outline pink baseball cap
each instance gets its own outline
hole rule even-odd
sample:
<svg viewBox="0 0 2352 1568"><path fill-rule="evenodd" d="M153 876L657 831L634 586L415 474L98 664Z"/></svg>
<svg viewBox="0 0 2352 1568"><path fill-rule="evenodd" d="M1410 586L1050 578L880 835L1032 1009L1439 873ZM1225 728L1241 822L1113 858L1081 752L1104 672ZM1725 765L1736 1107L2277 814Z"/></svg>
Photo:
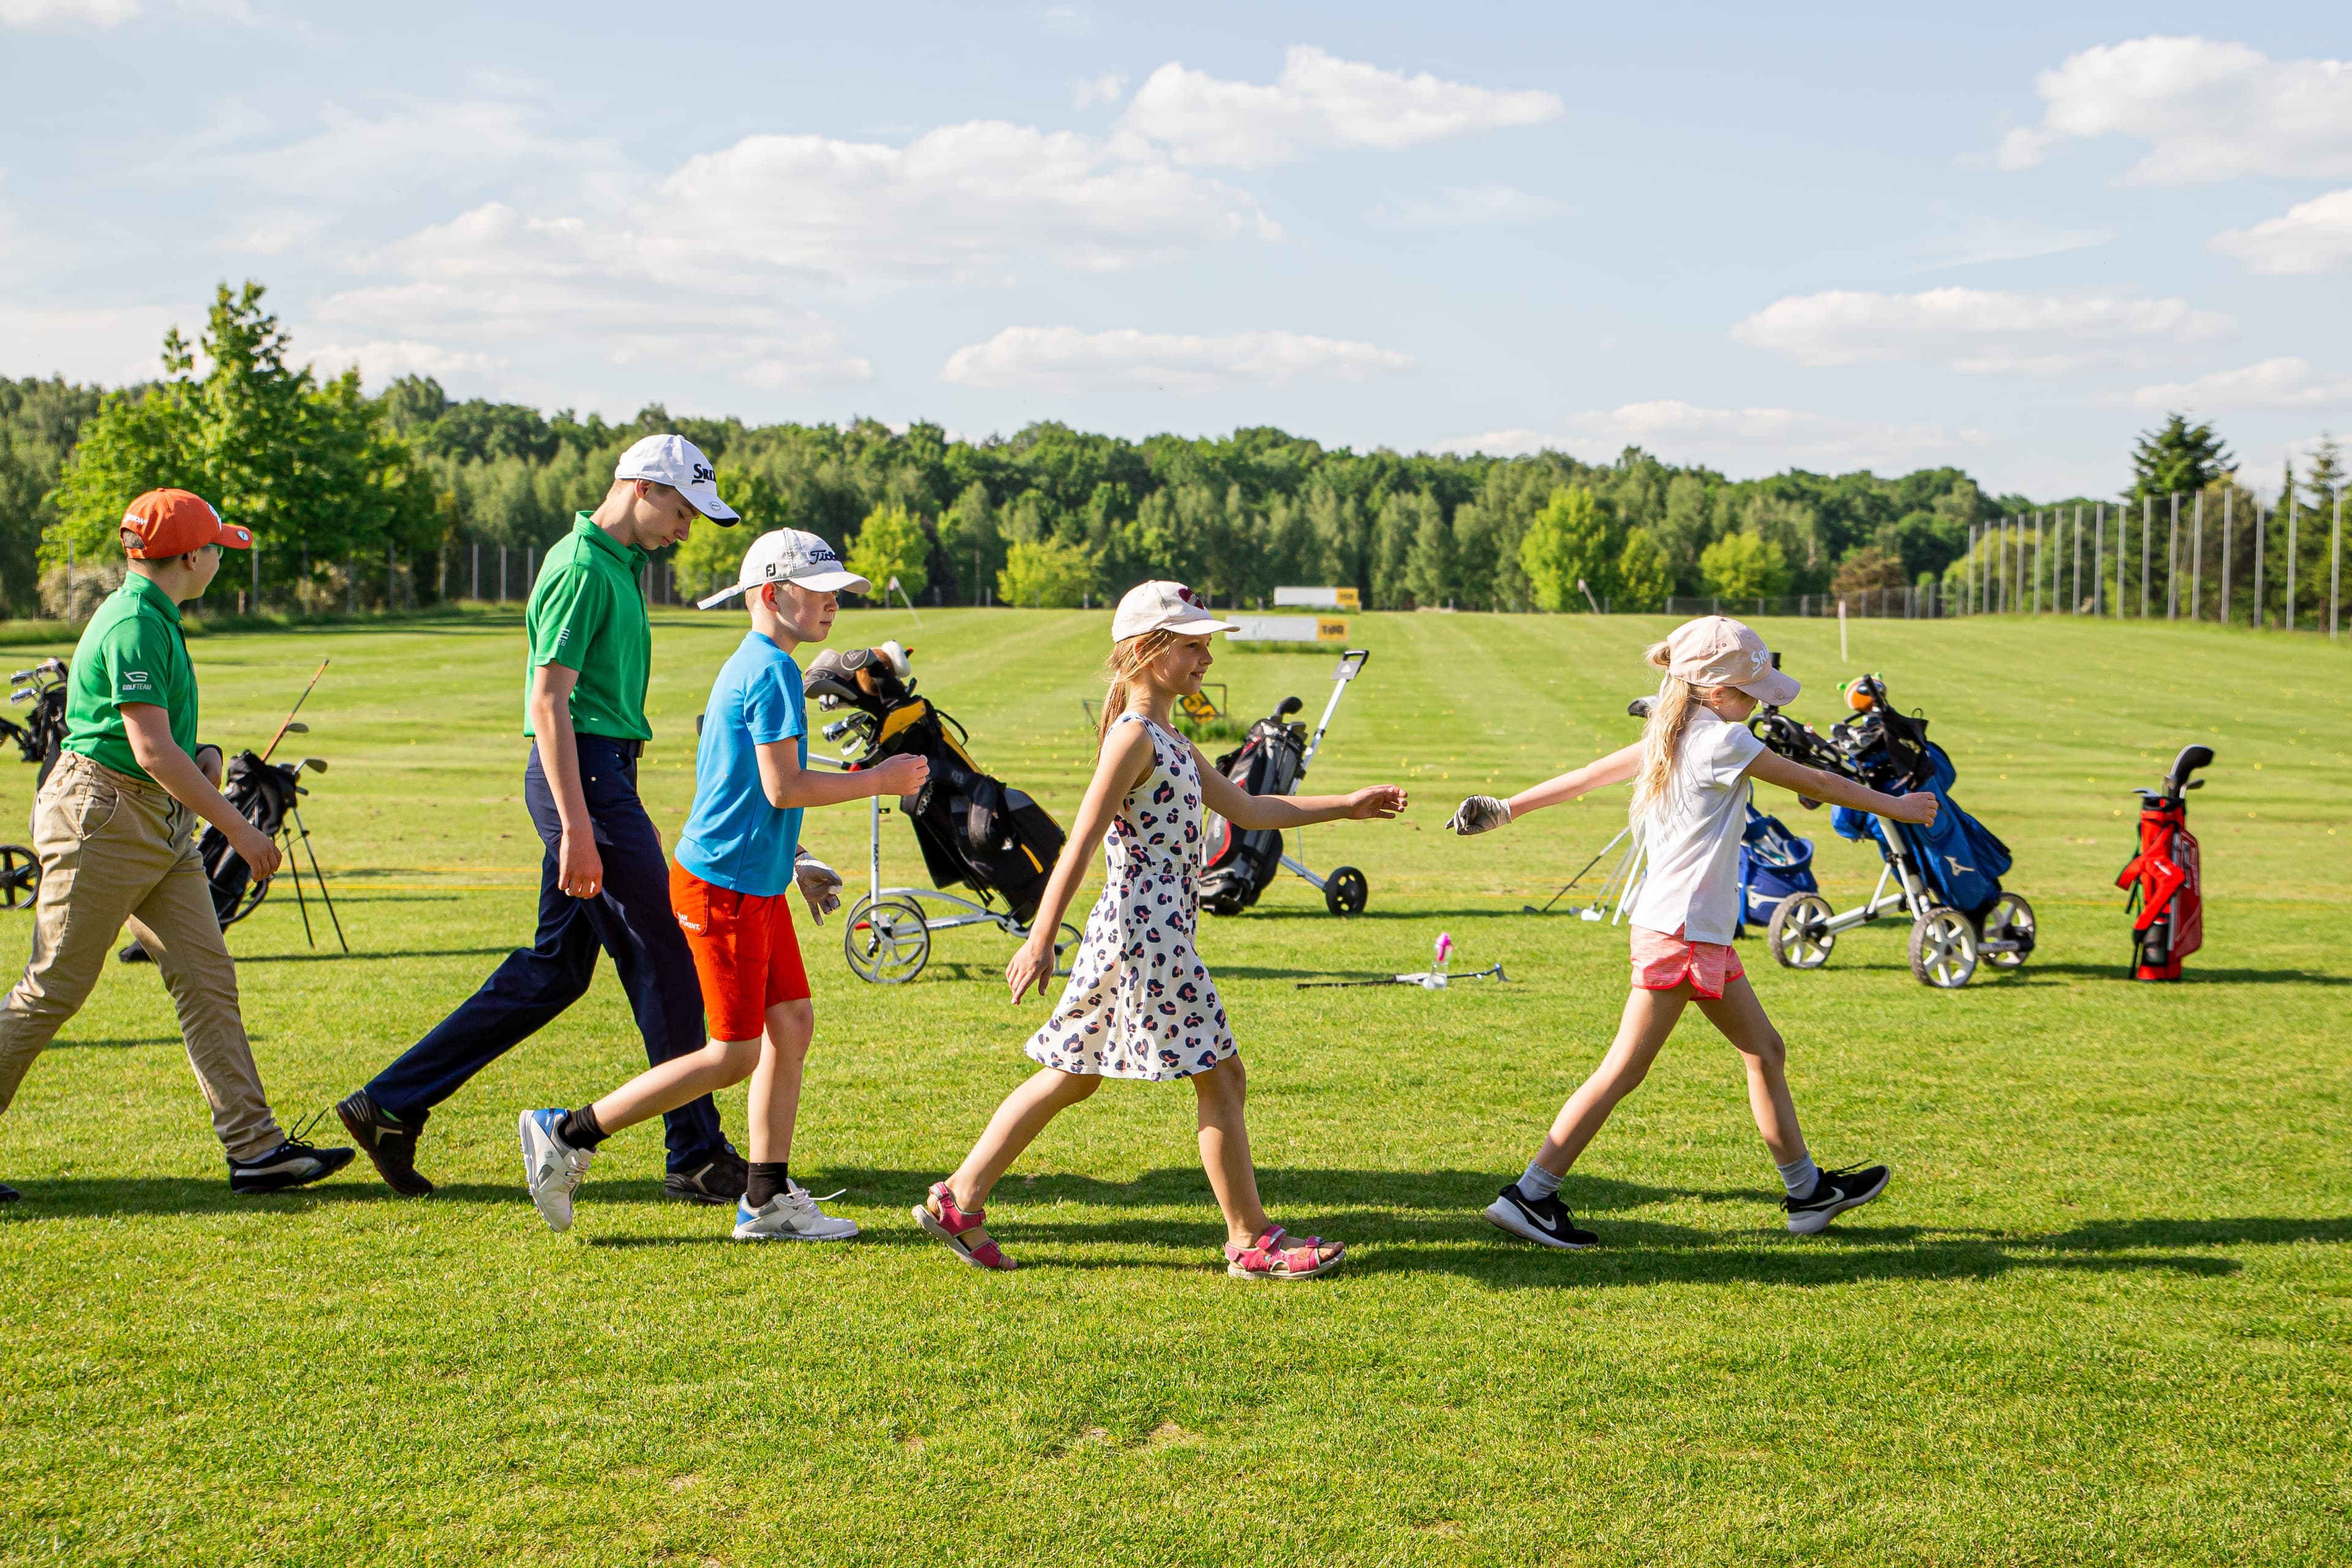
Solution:
<svg viewBox="0 0 2352 1568"><path fill-rule="evenodd" d="M1773 668L1769 652L1760 637L1745 624L1726 616L1711 616L1687 621L1668 637L1668 673L1698 687L1733 687L1771 706L1785 706L1801 693L1801 683Z"/></svg>
<svg viewBox="0 0 2352 1568"><path fill-rule="evenodd" d="M1199 597L1189 586L1171 581L1150 581L1135 586L1121 600L1115 614L1112 633L1115 643L1155 630L1166 630L1187 636L1236 630L1235 624L1220 619L1202 605Z"/></svg>

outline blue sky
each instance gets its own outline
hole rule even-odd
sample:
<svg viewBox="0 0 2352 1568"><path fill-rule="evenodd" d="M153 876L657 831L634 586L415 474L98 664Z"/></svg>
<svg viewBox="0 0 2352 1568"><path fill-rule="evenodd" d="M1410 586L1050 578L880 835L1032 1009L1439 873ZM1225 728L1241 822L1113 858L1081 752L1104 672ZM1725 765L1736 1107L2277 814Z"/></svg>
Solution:
<svg viewBox="0 0 2352 1568"><path fill-rule="evenodd" d="M1612 455L1626 442L1733 473L1962 464L1993 489L2047 497L2119 487L2132 434L2175 406L2213 418L2264 487L2286 453L2352 423L2352 64L2340 6L1623 7L1242 6L434 5L279 7L263 0L0 0L0 373L117 381L150 373L165 326L194 327L217 279L260 279L304 355L369 379L425 370L452 391L625 416L645 404L759 419L929 418L974 437L1046 418L1134 436L1271 423L1339 445Z"/></svg>

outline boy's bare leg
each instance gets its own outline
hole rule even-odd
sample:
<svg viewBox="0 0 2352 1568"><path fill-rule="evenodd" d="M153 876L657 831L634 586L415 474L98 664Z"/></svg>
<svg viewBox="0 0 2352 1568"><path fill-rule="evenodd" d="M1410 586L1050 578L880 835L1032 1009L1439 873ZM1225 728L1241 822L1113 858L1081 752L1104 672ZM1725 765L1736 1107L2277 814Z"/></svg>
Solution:
<svg viewBox="0 0 2352 1568"><path fill-rule="evenodd" d="M1059 1111L1087 1098L1100 1086L1100 1076L1070 1073L1049 1068L1039 1069L1003 1100L984 1131L947 1184L958 1207L970 1214L982 1208L992 1188L1013 1163Z"/></svg>
<svg viewBox="0 0 2352 1568"><path fill-rule="evenodd" d="M1636 988L1629 993L1615 1039L1602 1062L1564 1104L1534 1163L1556 1175L1564 1174L1605 1122L1616 1105L1640 1085L1693 994L1687 981L1666 992Z"/></svg>
<svg viewBox="0 0 2352 1568"><path fill-rule="evenodd" d="M751 1075L748 1106L750 1161L758 1163L789 1162L807 1053L814 1034L814 1007L811 999L782 1002L765 1010L765 1042Z"/></svg>
<svg viewBox="0 0 2352 1568"><path fill-rule="evenodd" d="M1751 1110L1758 1127L1777 1165L1787 1167L1804 1158L1807 1151L1786 1079L1784 1041L1763 1011L1748 982L1743 977L1728 984L1721 999L1696 998L1700 1010L1741 1054L1746 1069Z"/></svg>
<svg viewBox="0 0 2352 1568"><path fill-rule="evenodd" d="M1246 1247L1267 1228L1269 1222L1260 1200L1244 1119L1246 1073L1239 1055L1191 1077L1197 1100L1199 1146L1202 1163L1227 1226L1230 1243Z"/></svg>
<svg viewBox="0 0 2352 1568"><path fill-rule="evenodd" d="M757 1038L735 1041L709 1040L703 1048L655 1066L596 1101L592 1108L598 1125L608 1135L740 1082L752 1074L761 1058L761 1041Z"/></svg>

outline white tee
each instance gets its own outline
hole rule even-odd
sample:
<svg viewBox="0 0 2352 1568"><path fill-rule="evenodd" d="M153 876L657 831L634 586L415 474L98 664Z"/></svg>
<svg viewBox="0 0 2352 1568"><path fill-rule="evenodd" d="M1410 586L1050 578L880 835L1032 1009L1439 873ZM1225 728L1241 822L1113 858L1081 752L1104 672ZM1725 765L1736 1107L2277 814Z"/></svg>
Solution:
<svg viewBox="0 0 2352 1568"><path fill-rule="evenodd" d="M1683 736L1670 784L1643 821L1647 857L1646 876L1628 914L1632 924L1670 935L1680 930L1685 941L1725 944L1732 941L1738 916L1738 858L1750 788L1742 775L1765 747L1745 726L1728 722L1702 706L1695 706Z"/></svg>

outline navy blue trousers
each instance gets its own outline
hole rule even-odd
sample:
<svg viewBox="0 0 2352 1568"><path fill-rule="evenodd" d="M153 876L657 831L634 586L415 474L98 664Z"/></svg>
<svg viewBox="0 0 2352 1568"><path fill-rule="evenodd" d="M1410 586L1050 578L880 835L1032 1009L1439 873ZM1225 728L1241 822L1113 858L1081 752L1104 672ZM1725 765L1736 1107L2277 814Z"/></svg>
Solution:
<svg viewBox="0 0 2352 1568"><path fill-rule="evenodd" d="M413 1126L505 1052L553 1020L587 992L600 948L610 954L632 1006L650 1062L657 1064L701 1048L705 1041L702 1003L691 953L672 913L666 854L635 790L635 761L614 741L583 734L576 739L582 784L604 869L604 887L594 900L574 899L558 886L561 819L534 744L525 771L525 802L544 846L538 929L533 947L512 952L474 994L366 1087L371 1098L395 1118ZM664 1115L668 1170L696 1171L729 1149L713 1100L708 1094Z"/></svg>

